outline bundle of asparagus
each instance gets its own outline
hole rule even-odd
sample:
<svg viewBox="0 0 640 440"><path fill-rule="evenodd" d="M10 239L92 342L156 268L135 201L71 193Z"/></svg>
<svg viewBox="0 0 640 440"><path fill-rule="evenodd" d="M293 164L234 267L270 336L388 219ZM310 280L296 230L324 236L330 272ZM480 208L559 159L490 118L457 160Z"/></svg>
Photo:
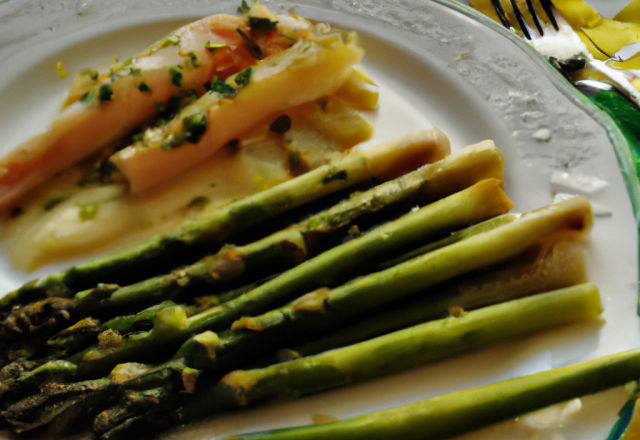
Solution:
<svg viewBox="0 0 640 440"><path fill-rule="evenodd" d="M238 200L163 237L26 285L2 299L0 394L2 423L19 433L39 429L52 436L83 432L90 438L126 438L135 432L150 435L175 423L271 397L306 394L370 378L560 324L600 314L598 291L587 280L576 243L591 226L589 201L579 197L524 215L506 214L512 206L502 189L503 156L489 140L448 156L448 139L436 129L364 150L353 150L340 160L251 197ZM223 242L286 211L374 178L386 182L359 192L284 229L237 247ZM194 262L187 259L177 263L168 255L194 253L213 248L215 253ZM294 358L322 353L271 367L284 356ZM164 257L177 266L162 274ZM267 367L243 372L233 370L261 364ZM522 299L515 298L549 291L555 292ZM139 276L121 276L123 269Z"/></svg>

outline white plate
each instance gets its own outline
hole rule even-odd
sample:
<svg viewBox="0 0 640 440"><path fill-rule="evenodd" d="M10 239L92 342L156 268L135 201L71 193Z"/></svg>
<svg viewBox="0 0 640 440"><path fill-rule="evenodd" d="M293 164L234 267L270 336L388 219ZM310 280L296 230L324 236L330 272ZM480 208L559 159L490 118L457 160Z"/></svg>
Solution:
<svg viewBox="0 0 640 440"><path fill-rule="evenodd" d="M600 287L605 310L603 324L591 323L563 328L373 381L287 403L256 408L225 415L168 435L177 438L213 438L234 433L311 423L311 414L327 414L342 418L415 401L516 376L566 365L640 346L639 320L636 314L638 287L637 225L614 150L622 151L618 132L605 117L583 102L525 45L471 12L451 4L413 0L396 0L392 2L336 0L264 3L281 13L294 6L297 14L360 31L367 53L363 66L381 86L381 108L377 117L376 136L390 138L431 123L449 134L454 150L490 137L507 156L506 189L517 210L530 210L549 203L554 189L549 181L553 170L596 176L609 184L589 197L613 213L609 217L597 217L587 245L588 270L592 280ZM136 0L127 2L53 0L0 3L0 131L3 135L1 154L44 127L58 109L70 80L58 80L54 65L61 59L71 72L89 66L138 51L185 20L218 12L234 12L238 2ZM615 390L587 400L578 421L559 431L567 439L603 439L613 423L624 399L623 392ZM517 425L509 423L463 437L467 439L534 438L534 433L522 433ZM4 256L0 258L0 290L7 291L31 277L13 271ZM633 197L638 198L637 180L626 155L620 157L629 174ZM537 141L533 134L544 128L550 131L550 141ZM551 438L557 431L544 431L537 438ZM39 272L46 273L56 268L48 267Z"/></svg>

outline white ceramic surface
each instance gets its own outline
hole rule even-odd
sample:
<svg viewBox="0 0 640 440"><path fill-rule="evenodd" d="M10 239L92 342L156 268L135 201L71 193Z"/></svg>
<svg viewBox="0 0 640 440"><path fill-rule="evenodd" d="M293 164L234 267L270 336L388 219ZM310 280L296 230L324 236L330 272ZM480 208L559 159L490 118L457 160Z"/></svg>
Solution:
<svg viewBox="0 0 640 440"><path fill-rule="evenodd" d="M211 438L240 432L310 423L312 414L327 414L344 418L491 382L569 364L640 346L639 320L636 314L638 267L636 223L610 138L588 108L545 69L540 59L505 36L446 4L414 0L378 1L312 0L294 2L264 2L281 13L295 5L296 14L359 30L367 53L363 66L381 86L381 105L377 116L376 137L389 138L432 123L450 135L454 149L491 137L503 151L507 160L506 190L518 210L530 210L549 203L554 190L549 179L554 170L596 176L607 181L609 185L589 197L612 212L610 216L597 218L586 247L590 278L600 287L605 310L604 321L566 327L374 381L286 403L245 410L168 434L167 438ZM54 64L61 59L70 71L91 65L107 66L115 54L124 57L149 44L184 20L217 12L233 12L237 2L171 1L87 1L51 0L39 9L39 1L23 0L20 6L13 0L0 4L0 130L3 135L1 154L44 127L54 115L71 81L58 79ZM625 396L616 390L588 400L576 421L563 429L532 433L512 423L465 436L465 440L497 438L597 440L605 437ZM5 292L32 277L12 270L6 258L0 254L0 291ZM539 130L549 130L550 139L540 141ZM56 269L50 266L39 271L38 275ZM29 24L29 13L32 21L45 20L38 25Z"/></svg>

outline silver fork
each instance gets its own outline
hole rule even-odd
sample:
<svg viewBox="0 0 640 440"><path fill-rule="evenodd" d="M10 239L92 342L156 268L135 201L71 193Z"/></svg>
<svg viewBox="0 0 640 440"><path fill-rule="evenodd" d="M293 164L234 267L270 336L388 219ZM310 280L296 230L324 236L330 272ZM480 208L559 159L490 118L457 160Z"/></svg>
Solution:
<svg viewBox="0 0 640 440"><path fill-rule="evenodd" d="M607 54L598 47L595 42L591 41L594 47L610 60L603 62L595 60L587 53L581 54L580 58L584 58L580 64L577 60L558 60L545 54L545 58L569 79L569 74L581 69L588 58L591 67L607 76L611 82L592 80L580 81L574 84L585 96L591 96L601 90L609 90L614 89L640 108L640 94L629 82L635 75L627 71L613 69L607 65L609 61L622 61L636 54L638 49L629 51L627 46L612 55ZM515 0L510 0L510 4L518 25L522 33L527 40L533 40L523 15ZM541 6L555 30L559 32L559 26L553 11L553 4L551 0L537 0ZM513 26L506 17L505 13L500 0L490 0L503 26L508 29ZM532 0L526 0L527 8L541 37L545 35Z"/></svg>
<svg viewBox="0 0 640 440"><path fill-rule="evenodd" d="M523 15L518 6L516 0L510 0L511 6L521 31L527 40L531 40L532 38L530 34ZM558 25L552 10L553 5L551 0L539 0L539 2L552 25L557 32L559 29ZM508 29L513 26L506 17L500 0L491 0L491 2L503 26L504 26ZM533 5L533 0L526 0L527 7L532 17L540 36L544 36L544 31L540 22L536 11Z"/></svg>

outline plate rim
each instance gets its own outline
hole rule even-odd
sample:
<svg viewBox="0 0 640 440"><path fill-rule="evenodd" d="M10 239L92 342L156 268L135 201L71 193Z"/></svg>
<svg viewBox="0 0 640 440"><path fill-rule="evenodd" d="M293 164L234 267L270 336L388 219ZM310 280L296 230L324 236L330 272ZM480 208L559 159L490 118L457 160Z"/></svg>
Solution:
<svg viewBox="0 0 640 440"><path fill-rule="evenodd" d="M547 75L557 90L572 101L577 107L589 115L605 129L614 149L622 175L633 209L636 223L640 231L640 182L631 153L631 147L614 120L606 113L600 109L576 88L537 51L522 38L513 32L505 28L472 7L459 3L454 0L431 0L431 1L456 11L474 20L500 34L515 44L537 64ZM640 242L638 245L640 253Z"/></svg>

